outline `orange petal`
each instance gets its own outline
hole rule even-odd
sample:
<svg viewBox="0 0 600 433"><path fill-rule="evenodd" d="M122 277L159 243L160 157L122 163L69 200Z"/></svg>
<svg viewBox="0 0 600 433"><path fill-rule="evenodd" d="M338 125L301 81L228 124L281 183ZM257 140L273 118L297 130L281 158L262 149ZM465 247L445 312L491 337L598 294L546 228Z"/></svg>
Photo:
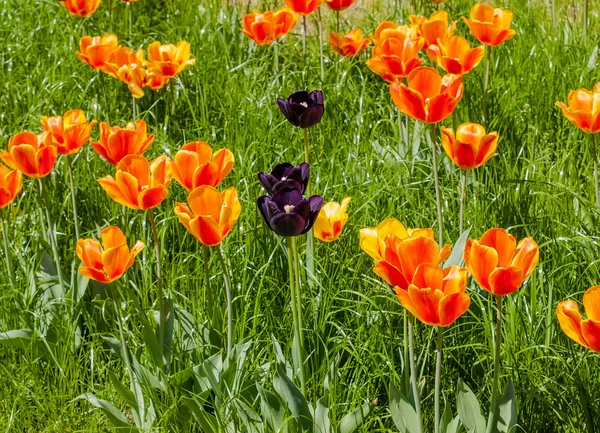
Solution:
<svg viewBox="0 0 600 433"><path fill-rule="evenodd" d="M129 260L129 249L125 243L123 245L105 250L102 256L102 260L104 264L104 269L109 279L113 281L121 277L125 271L125 267Z"/></svg>
<svg viewBox="0 0 600 433"><path fill-rule="evenodd" d="M104 272L98 270L85 267L79 267L78 269L81 275L89 279L97 281L104 284L107 284L111 282Z"/></svg>
<svg viewBox="0 0 600 433"><path fill-rule="evenodd" d="M456 293L449 295L442 298L439 303L439 313L440 321L439 326L445 327L451 324L468 310L470 305L470 298L468 294L464 293Z"/></svg>
<svg viewBox="0 0 600 433"><path fill-rule="evenodd" d="M394 83L390 85L390 92L394 103L400 111L416 120L427 122L427 115L425 111L423 98L420 93L401 84Z"/></svg>
<svg viewBox="0 0 600 433"><path fill-rule="evenodd" d="M122 193L119 187L114 179L110 175L105 177L98 180L98 181L102 187L112 200L122 205L136 209L137 209L137 203L131 203Z"/></svg>
<svg viewBox="0 0 600 433"><path fill-rule="evenodd" d="M153 188L149 188L144 190L140 193L138 198L139 204L139 208L143 210L147 210L153 208L157 206L168 197L168 189L163 185L158 186Z"/></svg>
<svg viewBox="0 0 600 433"><path fill-rule="evenodd" d="M427 121L429 123L437 123L447 118L451 115L455 108L457 104L457 100L451 96L447 94L442 94L433 97L429 102L428 106Z"/></svg>
<svg viewBox="0 0 600 433"><path fill-rule="evenodd" d="M440 301L443 297L443 292L440 290L436 290L432 288L428 288L420 289L411 284L408 289L408 294L416 311L416 317L424 323L433 326L437 326L440 324L439 311L439 305Z"/></svg>
<svg viewBox="0 0 600 433"><path fill-rule="evenodd" d="M507 230L499 228L494 228L488 230L484 233L479 241L480 245L487 246L496 250L498 257L497 267L509 268L515 254L516 240L513 236L509 234Z"/></svg>
<svg viewBox="0 0 600 433"><path fill-rule="evenodd" d="M496 268L498 261L498 254L493 248L482 245L477 241L469 239L465 245L464 256L465 263L469 271L480 286L485 290L490 291L489 276Z"/></svg>
<svg viewBox="0 0 600 433"><path fill-rule="evenodd" d="M499 296L507 295L514 292L520 288L524 279L522 269L511 267L506 269L502 268L499 268L495 270L490 274L489 279L490 292Z"/></svg>
<svg viewBox="0 0 600 433"><path fill-rule="evenodd" d="M436 263L438 258L439 250L437 242L430 238L422 237L418 237L405 240L398 246L398 256L401 266L402 274L410 281L411 281L419 265L426 263Z"/></svg>
<svg viewBox="0 0 600 433"><path fill-rule="evenodd" d="M127 243L126 239L122 231L118 227L114 226L110 226L105 228L101 231L101 235L104 249L108 249L123 245Z"/></svg>
<svg viewBox="0 0 600 433"><path fill-rule="evenodd" d="M585 293L583 297L583 304L588 318L592 320L600 322L600 286L595 286L588 289Z"/></svg>
<svg viewBox="0 0 600 433"><path fill-rule="evenodd" d="M397 286L403 290L408 290L409 282L405 276L399 270L389 263L384 261L380 261L376 263L374 269L374 273L380 277L385 281L391 286L393 287Z"/></svg>
<svg viewBox="0 0 600 433"><path fill-rule="evenodd" d="M591 320L583 320L581 323L581 333L587 344L587 347L596 352L600 352L600 322L595 321Z"/></svg>
<svg viewBox="0 0 600 433"><path fill-rule="evenodd" d="M582 318L579 312L579 308L576 302L569 300L558 303L557 309L557 317L561 328L566 335L584 347L588 347L588 346L583 337L581 327Z"/></svg>

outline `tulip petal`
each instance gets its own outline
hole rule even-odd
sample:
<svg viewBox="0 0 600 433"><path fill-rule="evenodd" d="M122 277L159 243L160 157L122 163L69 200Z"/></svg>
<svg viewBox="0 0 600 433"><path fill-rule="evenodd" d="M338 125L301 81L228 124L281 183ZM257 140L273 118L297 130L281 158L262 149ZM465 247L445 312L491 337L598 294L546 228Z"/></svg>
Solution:
<svg viewBox="0 0 600 433"><path fill-rule="evenodd" d="M582 334L581 324L582 320L577 303L571 300L559 302L557 309L557 317L561 328L566 335L584 347L588 347L588 346Z"/></svg>
<svg viewBox="0 0 600 433"><path fill-rule="evenodd" d="M126 239L122 231L118 227L114 226L109 226L102 230L101 235L104 249L108 249L123 245L127 243Z"/></svg>
<svg viewBox="0 0 600 433"><path fill-rule="evenodd" d="M595 286L588 289L585 293L583 297L583 303L587 317L594 321L600 322L600 286Z"/></svg>
<svg viewBox="0 0 600 433"><path fill-rule="evenodd" d="M410 283L402 273L395 267L389 263L385 261L376 262L374 269L374 273L380 277L385 281L392 287L398 287L403 290L407 290Z"/></svg>
<svg viewBox="0 0 600 433"><path fill-rule="evenodd" d="M457 100L451 96L447 94L442 94L435 96L429 101L427 117L427 123L437 123L447 118L451 115L455 108L457 104Z"/></svg>
<svg viewBox="0 0 600 433"><path fill-rule="evenodd" d="M420 93L401 84L394 83L390 85L390 92L394 103L400 111L416 120L427 122L427 115L425 111L423 98Z"/></svg>
<svg viewBox="0 0 600 433"><path fill-rule="evenodd" d="M467 311L468 311L470 304L470 298L468 294L464 293L454 293L442 298L439 303L439 310L440 326L445 327L450 325Z"/></svg>
<svg viewBox="0 0 600 433"><path fill-rule="evenodd" d="M484 245L480 245L478 241L474 241L469 239L465 245L464 256L465 263L472 276L483 289L490 291L489 276L496 268L498 261L498 253L492 248Z"/></svg>
<svg viewBox="0 0 600 433"><path fill-rule="evenodd" d="M138 201L138 205L141 210L147 210L153 208L157 206L168 197L168 189L163 185L158 185L157 187L145 189L139 194Z"/></svg>
<svg viewBox="0 0 600 433"><path fill-rule="evenodd" d="M498 268L491 273L489 277L489 285L491 293L498 296L507 295L514 292L519 289L523 282L523 271L519 268L510 267L506 269L502 268Z"/></svg>
<svg viewBox="0 0 600 433"><path fill-rule="evenodd" d="M440 323L439 312L439 305L440 301L443 297L443 291L430 288L425 288L421 289L411 284L408 289L408 294L416 312L416 317L424 323L433 326L438 326Z"/></svg>
<svg viewBox="0 0 600 433"><path fill-rule="evenodd" d="M101 283L106 284L110 283L111 281L103 272L98 270L85 267L79 267L78 270L81 275L89 279L94 280Z"/></svg>
<svg viewBox="0 0 600 433"><path fill-rule="evenodd" d="M125 271L125 267L128 262L129 257L129 249L125 243L123 245L105 250L102 256L102 260L104 264L104 268L107 275L110 280L113 281L121 277Z"/></svg>
<svg viewBox="0 0 600 433"><path fill-rule="evenodd" d="M478 243L483 246L487 246L496 250L498 257L497 267L507 268L510 266L515 254L516 240L513 236L509 234L507 230L499 228L494 228L488 230L484 233Z"/></svg>
<svg viewBox="0 0 600 433"><path fill-rule="evenodd" d="M592 320L583 320L581 323L581 333L587 344L587 347L596 352L600 352L600 322Z"/></svg>
<svg viewBox="0 0 600 433"><path fill-rule="evenodd" d="M439 249L437 242L432 239L423 237L414 238L408 239L399 244L398 249L398 256L401 266L401 270L404 276L410 281L411 281L419 265L426 263L436 263L438 257Z"/></svg>
<svg viewBox="0 0 600 433"><path fill-rule="evenodd" d="M119 187L114 179L110 176L107 176L98 180L101 186L109 196L111 199L120 204L131 208L132 204L122 193ZM135 205L134 209L137 209L137 199Z"/></svg>

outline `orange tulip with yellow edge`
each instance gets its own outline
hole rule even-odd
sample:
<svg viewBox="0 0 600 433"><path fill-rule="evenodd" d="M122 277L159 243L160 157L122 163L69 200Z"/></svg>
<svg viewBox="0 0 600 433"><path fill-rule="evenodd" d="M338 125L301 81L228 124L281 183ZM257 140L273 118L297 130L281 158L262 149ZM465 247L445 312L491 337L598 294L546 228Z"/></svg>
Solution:
<svg viewBox="0 0 600 433"><path fill-rule="evenodd" d="M453 265L444 269L438 265L430 263L426 263L418 266L407 290L396 286L394 289L401 305L422 322L428 325L446 327L450 325L467 311L470 305L470 296L465 292L468 278L468 270Z"/></svg>
<svg viewBox="0 0 600 433"><path fill-rule="evenodd" d="M485 232L479 240L468 239L464 251L464 261L472 276L483 289L497 296L507 295L518 290L533 271L539 260L539 249L532 237L523 238L517 245L516 239L504 229L494 228Z"/></svg>
<svg viewBox="0 0 600 433"><path fill-rule="evenodd" d="M101 69L113 77L118 79L118 70L126 66L130 68L139 67L143 67L146 62L144 56L143 50L138 50L137 52L127 47L119 46L113 51L109 62L107 62Z"/></svg>
<svg viewBox="0 0 600 433"><path fill-rule="evenodd" d="M303 15L308 15L315 11L318 7L322 4L323 0L284 0L285 4L298 14Z"/></svg>
<svg viewBox="0 0 600 433"><path fill-rule="evenodd" d="M426 49L431 45L437 45L439 40L443 41L455 33L456 23L449 24L448 15L446 11L435 11L429 18L420 16L410 15L409 20L412 28L416 29L417 33L424 39L424 48Z"/></svg>
<svg viewBox="0 0 600 433"><path fill-rule="evenodd" d="M453 129L442 127L442 145L446 153L456 166L462 169L467 170L473 169L479 167L484 164L493 156L496 151L499 138L498 134L494 132L487 134L483 126L475 123L466 123L461 125L457 128L456 137Z"/></svg>
<svg viewBox="0 0 600 433"><path fill-rule="evenodd" d="M110 283L119 279L134 263L135 257L146 246L139 240L130 251L125 237L121 230L115 226L108 226L101 231L102 246L96 239L81 239L77 241L76 252L79 259L83 262L83 266L79 267L79 272L85 277L106 284Z"/></svg>
<svg viewBox="0 0 600 433"><path fill-rule="evenodd" d="M425 263L432 263L438 265L448 258L451 252L451 245L445 245L441 250L434 238L433 230L428 228L420 229L406 229L402 223L395 219L391 218L385 220L376 228L365 228L360 230L360 247L373 258L375 263L374 272L393 287L397 286L406 291L419 265Z"/></svg>
<svg viewBox="0 0 600 433"><path fill-rule="evenodd" d="M205 246L214 246L220 244L231 230L241 213L241 207L236 189L232 187L221 192L210 186L200 186L192 191L188 197L188 204L176 203L175 212L180 221L195 238Z"/></svg>
<svg viewBox="0 0 600 433"><path fill-rule="evenodd" d="M43 128L48 134L48 139L56 147L59 154L66 155L70 155L79 151L85 143L87 143L90 139L92 128L98 122L94 120L88 123L85 114L82 110L69 110L62 116L55 116L51 117L43 116L40 121Z"/></svg>
<svg viewBox="0 0 600 433"><path fill-rule="evenodd" d="M178 151L173 161L171 161L173 176L184 188L190 191L200 186L205 185L215 187L227 176L234 166L234 157L231 151L225 148L219 150L213 153L211 146L202 141L187 143Z"/></svg>
<svg viewBox="0 0 600 433"><path fill-rule="evenodd" d="M14 170L18 170L27 176L33 178L41 178L46 176L52 171L57 159L57 149L48 138L48 133L45 132L39 135L29 132L22 132L10 137L8 145L8 151L4 151L0 152L0 159L7 165Z"/></svg>
<svg viewBox="0 0 600 433"><path fill-rule="evenodd" d="M76 52L77 56L84 62L94 69L98 70L104 68L106 64L110 62L114 52L118 46L118 37L113 34L106 34L102 36L85 36L80 39L80 51Z"/></svg>
<svg viewBox="0 0 600 433"><path fill-rule="evenodd" d="M244 28L240 30L259 45L264 45L271 44L275 39L280 38L288 34L296 24L298 17L296 13L288 7L284 7L275 12L268 11L264 12L254 11L254 13L245 15L243 19Z"/></svg>
<svg viewBox="0 0 600 433"><path fill-rule="evenodd" d="M146 210L154 208L167 198L169 185L172 177L171 166L166 156L161 156L157 158L150 164L146 158L140 155L129 155L124 157L118 165L115 178L108 176L102 178L98 181L107 194L116 202L120 204L136 210Z"/></svg>
<svg viewBox="0 0 600 433"><path fill-rule="evenodd" d="M144 81L143 86L148 88L152 90L158 90L165 86L169 82L169 78L156 73L146 73Z"/></svg>
<svg viewBox="0 0 600 433"><path fill-rule="evenodd" d="M364 38L362 30L357 28L345 34L333 33L330 34L330 47L336 52L345 57L353 57L363 52L372 42L367 38Z"/></svg>
<svg viewBox="0 0 600 433"><path fill-rule="evenodd" d="M93 14L98 8L102 0L66 0L60 2L62 6L66 8L71 14L81 18L87 17Z"/></svg>
<svg viewBox="0 0 600 433"><path fill-rule="evenodd" d="M384 21L379 24L375 32L371 37L375 45L375 50L377 50L381 45L386 38L395 36L394 35L398 32L406 34L409 37L416 43L422 38L418 30L418 26L399 25L394 22L390 21Z"/></svg>
<svg viewBox="0 0 600 433"><path fill-rule="evenodd" d="M562 111L564 116L572 123L586 133L593 134L600 132L600 82L594 85L593 91L582 89L571 91L568 97L568 106L561 102L555 103Z"/></svg>
<svg viewBox="0 0 600 433"><path fill-rule="evenodd" d="M324 0L325 3L331 10L338 11L338 12L344 10L348 8L353 4L355 0Z"/></svg>
<svg viewBox="0 0 600 433"><path fill-rule="evenodd" d="M510 28L513 17L512 11L499 9L487 4L475 4L470 11L470 20L465 17L462 18L469 28L472 35L482 43L489 46L497 46L504 42L513 38L516 34L515 30Z"/></svg>
<svg viewBox="0 0 600 433"><path fill-rule="evenodd" d="M557 309L557 315L560 326L563 331L567 336L581 345L596 352L600 352L600 286L595 286L588 289L583 296L583 303L585 311L587 315L587 319L583 319L577 303L571 300L564 301L559 303Z"/></svg>
<svg viewBox="0 0 600 433"><path fill-rule="evenodd" d="M117 79L127 85L130 92L133 97L138 99L144 96L143 86L144 86L147 80L147 70L142 66L133 64L131 65L123 65L117 72Z"/></svg>
<svg viewBox="0 0 600 433"><path fill-rule="evenodd" d="M11 170L0 163L0 209L4 208L11 204L20 192L23 186L22 179L22 173L17 170Z"/></svg>
<svg viewBox="0 0 600 433"><path fill-rule="evenodd" d="M456 35L448 38L435 45L430 45L427 50L427 54L430 59L441 67L446 73L458 75L463 75L469 72L480 63L484 56L484 47L482 46L471 48L469 42L461 36Z"/></svg>
<svg viewBox="0 0 600 433"><path fill-rule="evenodd" d="M340 236L344 227L346 224L348 219L348 215L346 211L351 200L350 196L343 199L341 204L335 201L325 204L321 209L314 224L313 229L314 236L318 239L324 242L331 242L337 240Z"/></svg>
<svg viewBox="0 0 600 433"><path fill-rule="evenodd" d="M111 164L116 166L126 155L141 155L150 147L154 140L155 134L148 136L146 123L142 120L138 120L134 123L128 123L126 127L122 128L118 126L109 126L105 121L100 124L100 142L90 142L95 151Z"/></svg>
<svg viewBox="0 0 600 433"><path fill-rule="evenodd" d="M177 75L188 67L195 64L195 59L191 59L191 50L188 41L180 41L177 45L169 44L162 45L159 41L155 41L148 46L148 60L146 64L150 72L157 73L167 77L171 78Z"/></svg>
<svg viewBox="0 0 600 433"><path fill-rule="evenodd" d="M410 32L405 26L401 27L391 28L388 27L380 28L387 23L382 23L373 38L376 42L371 57L366 63L369 68L388 82L396 82L403 79L420 66L423 60L416 57L423 46L423 39L418 37L414 39Z"/></svg>
<svg viewBox="0 0 600 433"><path fill-rule="evenodd" d="M408 77L407 84L395 83L390 84L390 92L394 103L400 111L416 120L428 123L437 123L449 117L462 97L464 89L462 83L462 76L447 75L442 78L438 72L429 67L418 67Z"/></svg>

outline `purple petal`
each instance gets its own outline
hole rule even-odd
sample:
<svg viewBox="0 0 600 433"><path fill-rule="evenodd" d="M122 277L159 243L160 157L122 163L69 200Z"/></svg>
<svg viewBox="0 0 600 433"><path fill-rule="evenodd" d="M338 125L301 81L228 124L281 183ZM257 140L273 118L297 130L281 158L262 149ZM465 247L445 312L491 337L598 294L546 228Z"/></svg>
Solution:
<svg viewBox="0 0 600 433"><path fill-rule="evenodd" d="M277 206L279 210L283 212L286 206L296 206L299 202L303 200L302 194L299 189L288 187L284 187L273 196L272 200Z"/></svg>
<svg viewBox="0 0 600 433"><path fill-rule="evenodd" d="M311 214L311 210L310 205L308 200L304 199L303 199L294 206L295 207L288 212L293 213L300 215L305 221L309 219Z"/></svg>
<svg viewBox="0 0 600 433"><path fill-rule="evenodd" d="M323 106L324 104L324 96L322 91L320 90L316 90L312 92L311 92L309 96L310 99L314 105L315 106Z"/></svg>
<svg viewBox="0 0 600 433"><path fill-rule="evenodd" d="M281 213L276 204L272 201L270 197L266 196L262 196L257 199L257 206L265 222L270 229L273 230L271 223L271 221L275 215Z"/></svg>
<svg viewBox="0 0 600 433"><path fill-rule="evenodd" d="M293 236L297 236L303 233L303 230L305 226L305 221L300 215L293 213L282 213L275 216L271 221L271 226L273 231L278 235L288 237Z"/></svg>
<svg viewBox="0 0 600 433"><path fill-rule="evenodd" d="M299 104L305 103L306 105L310 100L310 95L308 91L304 90L299 90L293 93L292 93L288 99L289 102Z"/></svg>
<svg viewBox="0 0 600 433"><path fill-rule="evenodd" d="M299 123L301 128L309 128L319 123L324 113L324 106L317 106L306 110L303 114L299 116Z"/></svg>
<svg viewBox="0 0 600 433"><path fill-rule="evenodd" d="M308 201L310 209L310 216L306 221L306 225L302 233L303 234L307 232L311 229L314 224L319 213L323 205L323 197L316 195L309 197Z"/></svg>
<svg viewBox="0 0 600 433"><path fill-rule="evenodd" d="M259 181L265 190L269 195L273 195L273 189L278 182L279 180L278 178L269 173L263 172L262 172L258 174Z"/></svg>
<svg viewBox="0 0 600 433"><path fill-rule="evenodd" d="M280 191L285 188L290 188L300 190L301 193L305 192L304 191L305 186L301 184L293 179L286 179L276 183L273 187L270 194L274 195Z"/></svg>
<svg viewBox="0 0 600 433"><path fill-rule="evenodd" d="M285 175L287 178L287 174L294 167L291 163L285 162L275 166L271 172L271 176L272 175L278 179L276 180L281 180Z"/></svg>

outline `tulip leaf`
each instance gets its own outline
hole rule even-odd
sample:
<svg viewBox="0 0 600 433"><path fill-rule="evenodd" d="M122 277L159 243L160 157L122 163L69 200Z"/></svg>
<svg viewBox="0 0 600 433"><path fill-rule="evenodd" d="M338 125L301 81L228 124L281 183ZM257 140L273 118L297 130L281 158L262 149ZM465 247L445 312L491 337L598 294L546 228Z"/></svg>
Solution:
<svg viewBox="0 0 600 433"><path fill-rule="evenodd" d="M150 322L147 322L143 327L143 339L149 354L157 367L163 369L164 367L162 352L157 339L156 334Z"/></svg>
<svg viewBox="0 0 600 433"><path fill-rule="evenodd" d="M273 385L276 391L282 399L286 402L291 413L299 422L304 432L313 432L313 417L307 401L300 391L292 381L285 373L284 368L281 364L279 364L273 381Z"/></svg>
<svg viewBox="0 0 600 433"><path fill-rule="evenodd" d="M355 409L355 410L350 413L344 416L340 422L338 429L338 433L356 433L370 413L372 409L372 404L365 404Z"/></svg>
<svg viewBox="0 0 600 433"><path fill-rule="evenodd" d="M285 413L285 409L280 399L274 394L257 384L257 387L261 402L261 411L267 422L273 430L277 432L280 431L284 420Z"/></svg>
<svg viewBox="0 0 600 433"><path fill-rule="evenodd" d="M317 401L317 404L315 410L315 433L331 433L331 425L329 417L329 393L326 391L323 397Z"/></svg>
<svg viewBox="0 0 600 433"><path fill-rule="evenodd" d="M402 392L392 383L390 383L389 396L390 402L389 407L393 421L400 433L422 433L419 427L420 424L415 410L413 406Z"/></svg>
<svg viewBox="0 0 600 433"><path fill-rule="evenodd" d="M183 402L188 408L196 421L200 426L203 432L208 433L219 433L219 425L217 420L215 416L205 411L201 404L196 400L192 398L183 397Z"/></svg>
<svg viewBox="0 0 600 433"><path fill-rule="evenodd" d="M460 236L454 245L454 246L450 255L444 264L444 268L452 266L463 266L464 263L463 258L463 254L464 250L471 228L467 228Z"/></svg>
<svg viewBox="0 0 600 433"><path fill-rule="evenodd" d="M54 356L55 346L54 344L49 342L34 331L29 329L18 329L0 333L0 345L10 346L26 350L30 350L34 356L38 356L54 362L60 367Z"/></svg>
<svg viewBox="0 0 600 433"><path fill-rule="evenodd" d="M511 379L509 379L504 391L503 395L498 402L496 409L497 431L500 433L509 433L513 427L517 424L517 404L514 387Z"/></svg>
<svg viewBox="0 0 600 433"><path fill-rule="evenodd" d="M123 385L123 383L117 378L115 374L109 371L108 373L110 381L113 385L121 397L132 409L132 410L139 411L138 404L132 391Z"/></svg>
<svg viewBox="0 0 600 433"><path fill-rule="evenodd" d="M99 399L93 394L89 393L85 393L75 398L74 400L85 400L94 406L101 409L110 422L121 431L126 432L138 432L137 428L130 424L123 413L111 403L105 400Z"/></svg>
<svg viewBox="0 0 600 433"><path fill-rule="evenodd" d="M598 49L598 45L596 45L593 50L589 58L587 66L588 73L593 71L595 68L597 63Z"/></svg>
<svg viewBox="0 0 600 433"><path fill-rule="evenodd" d="M248 433L263 433L264 429L264 426L262 421L258 414L246 403L241 399L233 399L232 402L236 410L237 414L243 425L245 426Z"/></svg>
<svg viewBox="0 0 600 433"><path fill-rule="evenodd" d="M171 356L171 348L173 339L173 335L175 315L173 299L169 297L165 302L164 306L166 318L166 322L160 325L164 327L164 341L163 356L164 366L167 373L169 371Z"/></svg>
<svg viewBox="0 0 600 433"><path fill-rule="evenodd" d="M481 413L480 405L475 395L465 383L460 378L457 387L457 407L460 420L467 431L472 431L475 433L485 433L486 429L486 424L485 419Z"/></svg>

